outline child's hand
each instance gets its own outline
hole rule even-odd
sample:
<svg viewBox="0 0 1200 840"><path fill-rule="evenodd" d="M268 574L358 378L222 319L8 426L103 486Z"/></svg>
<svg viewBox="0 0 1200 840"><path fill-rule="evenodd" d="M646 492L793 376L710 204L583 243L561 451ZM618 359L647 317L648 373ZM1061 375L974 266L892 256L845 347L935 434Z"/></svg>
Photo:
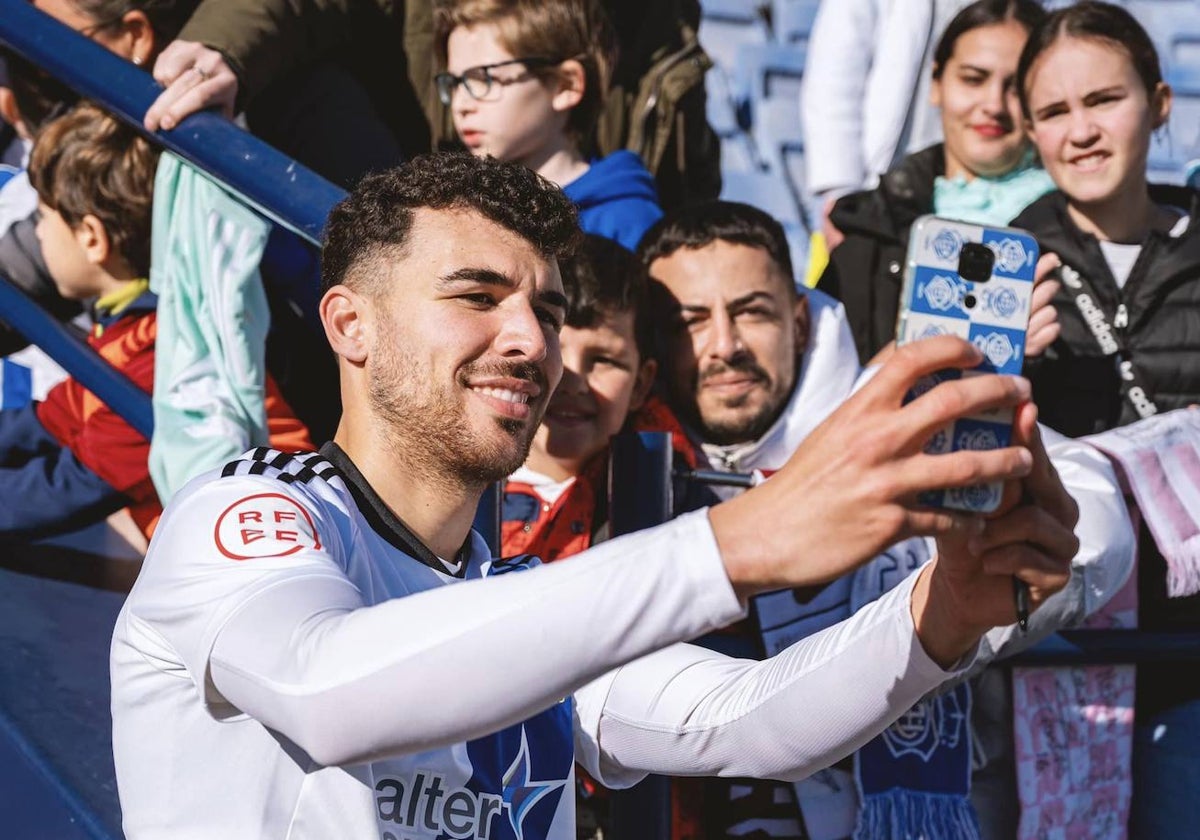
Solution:
<svg viewBox="0 0 1200 840"><path fill-rule="evenodd" d="M1061 264L1061 260L1053 252L1047 252L1040 257L1035 272L1034 288L1031 299L1030 316L1026 344L1026 357L1039 357L1058 337L1061 329L1052 300L1061 287L1061 282L1050 276Z"/></svg>
<svg viewBox="0 0 1200 840"><path fill-rule="evenodd" d="M148 131L172 130L187 116L202 109L215 108L226 118L232 119L239 84L237 76L229 66L222 54L199 43L176 40L167 46L155 62L153 76L165 89L146 112L143 123Z"/></svg>

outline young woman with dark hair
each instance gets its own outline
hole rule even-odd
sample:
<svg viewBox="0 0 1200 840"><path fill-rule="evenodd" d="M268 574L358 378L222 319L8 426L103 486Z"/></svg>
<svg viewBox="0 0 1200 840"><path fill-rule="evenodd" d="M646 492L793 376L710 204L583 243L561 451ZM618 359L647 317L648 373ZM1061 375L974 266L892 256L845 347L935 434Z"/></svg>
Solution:
<svg viewBox="0 0 1200 840"><path fill-rule="evenodd" d="M817 287L840 299L844 303L861 360L865 363L893 339L909 229L916 217L930 212L977 223L1003 225L1030 202L1054 187L1047 174L1038 167L1020 123L1020 112L1014 84L1018 58L1030 32L1047 14L1036 0L979 0L960 11L946 28L935 49L930 97L941 110L944 142L911 155L883 176L876 189L846 195L836 203L830 219L846 238L833 252ZM1032 325L1031 342L1053 340L1051 313L1047 309ZM1048 290L1038 292L1039 305Z"/></svg>

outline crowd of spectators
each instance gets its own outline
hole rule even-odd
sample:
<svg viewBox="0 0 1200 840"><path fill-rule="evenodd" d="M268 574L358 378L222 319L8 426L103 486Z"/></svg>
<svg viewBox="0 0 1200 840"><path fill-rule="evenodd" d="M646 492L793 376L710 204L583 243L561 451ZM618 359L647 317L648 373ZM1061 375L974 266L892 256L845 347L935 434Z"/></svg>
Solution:
<svg viewBox="0 0 1200 840"><path fill-rule="evenodd" d="M1088 768L1051 786L1022 772L1021 720L1048 709L1021 708L997 662L1058 630L1094 620L1136 588L1139 627L1168 631L1200 628L1200 565L1172 549L1120 491L1143 479L1106 454L1123 426L1168 430L1174 448L1196 461L1200 428L1187 414L1200 399L1200 194L1146 181L1152 135L1170 118L1172 97L1148 32L1122 7L1086 0L1047 12L1037 0L954 2L824 0L812 35L803 95L809 185L830 257L815 290L803 289L780 223L753 206L717 200L719 144L703 118L706 58L695 37L701 6L686 0L405 0L353 3L342 0L33 0L37 8L152 74L164 89L143 119L146 132L171 131L199 109L214 109L343 188L424 152L490 157L535 171L574 203L584 236L575 256L560 262L567 312L559 339L564 371L525 461L503 488L501 551L559 563L609 537L609 440L628 431L669 431L678 475L704 469L762 483L892 354L911 227L925 214L1030 231L1041 245L1024 355L1050 460L1080 509L1072 583L1035 614L1029 629L987 639L972 674L836 765L801 783L712 778L671 782L671 838L1041 837L1072 830L1084 837L1184 837L1200 817L1200 695L1167 664L1138 667L1134 719L1102 762L1073 740L1057 756ZM191 201L177 181L181 164L23 59L10 54L0 84L0 270L57 318L86 328L89 344L148 393L162 385L154 368L186 350L154 339L180 315L156 311L168 253L154 201ZM151 443L70 377L31 404L0 411L0 539L34 539L81 528L126 507L147 539L183 475L164 481L151 468ZM933 541L914 538L822 586L757 596L750 618L711 637L718 648L761 659L854 614L932 558ZM313 450L302 410L325 381L276 380L260 347L250 349L228 424L213 426L243 447ZM240 341L258 345L268 305L251 293L232 315L210 301L187 318L228 318L233 336L191 346L179 390L210 400ZM611 838L610 792L581 771L576 795L580 837ZM741 491L677 481L673 513L695 510ZM1056 712L1063 731L1081 728L1094 707L1134 700L1115 692ZM893 747L918 720L936 722L921 762ZM1200 505L1183 495L1171 502L1186 523L1200 522ZM191 474L222 465L219 447L187 464ZM11 354L23 339L3 327L0 349ZM257 265L247 266L242 283L257 292Z"/></svg>

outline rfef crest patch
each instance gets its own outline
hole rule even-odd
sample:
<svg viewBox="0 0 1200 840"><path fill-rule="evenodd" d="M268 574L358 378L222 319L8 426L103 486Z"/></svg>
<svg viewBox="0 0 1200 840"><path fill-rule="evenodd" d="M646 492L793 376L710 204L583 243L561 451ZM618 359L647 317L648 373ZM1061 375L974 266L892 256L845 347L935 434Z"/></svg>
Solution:
<svg viewBox="0 0 1200 840"><path fill-rule="evenodd" d="M227 558L238 561L271 557L284 557L309 549L321 549L321 544L318 532L308 511L291 497L280 493L261 493L245 497L233 503L218 517L214 530L214 540L219 551Z"/></svg>

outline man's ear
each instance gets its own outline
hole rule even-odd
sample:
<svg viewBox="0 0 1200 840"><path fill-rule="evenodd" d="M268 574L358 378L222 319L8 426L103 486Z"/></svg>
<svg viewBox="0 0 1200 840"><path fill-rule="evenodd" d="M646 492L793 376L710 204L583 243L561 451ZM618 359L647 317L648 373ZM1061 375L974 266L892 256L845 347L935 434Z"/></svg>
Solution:
<svg viewBox="0 0 1200 840"><path fill-rule="evenodd" d="M804 293L797 292L797 298L794 305L794 318L797 353L802 352L806 349L810 333L810 323L811 319L808 295Z"/></svg>
<svg viewBox="0 0 1200 840"><path fill-rule="evenodd" d="M586 74L582 65L578 60L568 59L560 64L557 70L557 83L554 96L552 100L552 107L559 112L565 112L577 106L582 100L586 86Z"/></svg>
<svg viewBox="0 0 1200 840"><path fill-rule="evenodd" d="M657 360L650 358L643 361L638 370L633 392L628 411L631 413L640 409L648 396L653 385L657 371Z"/></svg>
<svg viewBox="0 0 1200 840"><path fill-rule="evenodd" d="M365 297L345 285L335 285L324 294L319 305L319 313L329 344L336 354L352 364L361 365L366 361L370 344L370 303Z"/></svg>
<svg viewBox="0 0 1200 840"><path fill-rule="evenodd" d="M112 254L111 240L102 222L94 214L88 214L71 230L90 264L99 266L104 264Z"/></svg>

